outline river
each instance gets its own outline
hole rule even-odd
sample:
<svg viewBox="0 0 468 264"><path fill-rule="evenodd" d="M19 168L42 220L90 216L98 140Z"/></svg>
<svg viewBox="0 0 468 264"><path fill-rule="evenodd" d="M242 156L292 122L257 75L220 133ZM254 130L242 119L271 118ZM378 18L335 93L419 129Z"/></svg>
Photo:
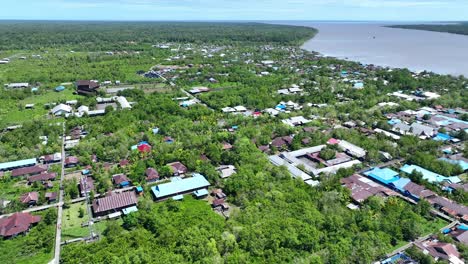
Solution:
<svg viewBox="0 0 468 264"><path fill-rule="evenodd" d="M384 23L360 22L275 22L281 24L308 26L318 29L319 33L312 39L306 42L302 47L306 50L319 52L324 55L370 64L395 68L406 68L416 71L427 70L442 74L461 75L468 76L468 36L445 33L403 29L386 28L385 25L406 24L401 22Z"/></svg>

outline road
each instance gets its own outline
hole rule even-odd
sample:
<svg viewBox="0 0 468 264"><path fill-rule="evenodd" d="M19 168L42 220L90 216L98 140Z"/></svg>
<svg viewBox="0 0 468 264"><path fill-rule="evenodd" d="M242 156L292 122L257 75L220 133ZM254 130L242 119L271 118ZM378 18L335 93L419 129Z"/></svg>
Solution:
<svg viewBox="0 0 468 264"><path fill-rule="evenodd" d="M386 259L387 258L391 257L399 253L404 251L409 248L414 244L422 242L427 239L434 234L432 232L431 234L421 237L416 240L405 245L401 247L386 255ZM448 225L440 229L441 232L446 229L451 228L455 226L460 223L457 221L453 221Z"/></svg>
<svg viewBox="0 0 468 264"><path fill-rule="evenodd" d="M65 159L65 136L66 138L65 131L65 122L62 123L63 131L62 135L61 156L61 170L59 186L60 186L59 196L58 211L57 218L56 233L54 257L53 262L58 264L60 261L61 237L61 227L62 223L63 205L64 194L63 187L64 171L65 171L64 167Z"/></svg>

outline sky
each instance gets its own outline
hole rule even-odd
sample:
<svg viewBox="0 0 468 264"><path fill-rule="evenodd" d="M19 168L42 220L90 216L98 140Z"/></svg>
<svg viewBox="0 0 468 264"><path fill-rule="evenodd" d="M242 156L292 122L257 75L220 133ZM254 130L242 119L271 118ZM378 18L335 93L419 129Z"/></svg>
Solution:
<svg viewBox="0 0 468 264"><path fill-rule="evenodd" d="M0 19L53 20L191 20L329 20L388 21L468 21L468 0L0 0L1 11Z"/></svg>

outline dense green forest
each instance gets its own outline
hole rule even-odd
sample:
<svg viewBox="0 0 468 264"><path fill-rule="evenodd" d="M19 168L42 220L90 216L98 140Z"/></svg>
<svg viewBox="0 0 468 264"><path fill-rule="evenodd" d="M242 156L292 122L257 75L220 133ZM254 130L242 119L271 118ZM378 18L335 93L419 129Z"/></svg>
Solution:
<svg viewBox="0 0 468 264"><path fill-rule="evenodd" d="M397 25L391 26L389 27L398 28L409 29L424 30L429 31L444 32L451 33L455 34L468 35L468 23L464 22L462 23L458 23L436 24L429 24L407 25Z"/></svg>
<svg viewBox="0 0 468 264"><path fill-rule="evenodd" d="M1 21L0 26L0 50L11 50L26 49L31 50L57 48L65 48L90 51L109 50L141 50L144 46L156 44L160 42L189 43L245 44L255 43L300 44L303 40L313 37L316 31L306 27L283 26L253 23L228 23L182 22L177 23L159 22L134 22L130 23L122 22L55 22Z"/></svg>

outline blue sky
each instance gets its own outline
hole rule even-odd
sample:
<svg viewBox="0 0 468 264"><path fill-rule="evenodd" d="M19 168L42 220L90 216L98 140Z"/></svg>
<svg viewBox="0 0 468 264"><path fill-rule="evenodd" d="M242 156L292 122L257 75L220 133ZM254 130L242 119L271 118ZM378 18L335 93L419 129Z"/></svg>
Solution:
<svg viewBox="0 0 468 264"><path fill-rule="evenodd" d="M0 14L0 19L42 19L65 20L378 20L429 21L468 20L468 0L0 0L2 12Z"/></svg>

